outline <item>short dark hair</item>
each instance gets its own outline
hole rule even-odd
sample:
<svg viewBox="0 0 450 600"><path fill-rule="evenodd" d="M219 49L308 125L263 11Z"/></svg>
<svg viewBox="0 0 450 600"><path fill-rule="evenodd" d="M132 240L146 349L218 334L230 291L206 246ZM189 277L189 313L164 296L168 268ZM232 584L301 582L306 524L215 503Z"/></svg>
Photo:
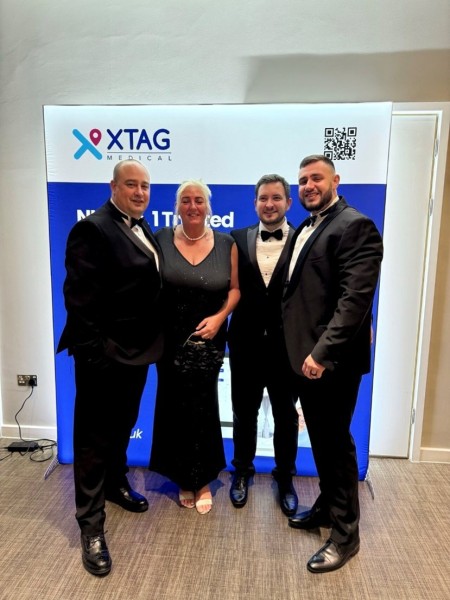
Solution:
<svg viewBox="0 0 450 600"><path fill-rule="evenodd" d="M305 157L301 162L299 168L303 168L312 163L319 162L323 162L332 168L333 171L335 171L335 167L333 161L329 158L327 156L323 155L315 154L317 155L310 155Z"/></svg>
<svg viewBox="0 0 450 600"><path fill-rule="evenodd" d="M275 183L280 182L283 186L286 195L286 199L290 198L290 186L286 179L281 176L277 174L266 174L261 177L258 181L255 187L255 197L258 197L259 188L263 185L271 183Z"/></svg>

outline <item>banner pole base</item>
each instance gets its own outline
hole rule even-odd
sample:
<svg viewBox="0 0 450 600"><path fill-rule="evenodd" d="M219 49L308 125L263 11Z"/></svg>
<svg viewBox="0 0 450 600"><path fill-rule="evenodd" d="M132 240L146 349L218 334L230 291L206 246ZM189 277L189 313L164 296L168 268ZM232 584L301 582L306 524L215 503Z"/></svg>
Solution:
<svg viewBox="0 0 450 600"><path fill-rule="evenodd" d="M46 480L57 467L60 464L57 456L55 456L49 466L45 472L44 476L44 480Z"/></svg>

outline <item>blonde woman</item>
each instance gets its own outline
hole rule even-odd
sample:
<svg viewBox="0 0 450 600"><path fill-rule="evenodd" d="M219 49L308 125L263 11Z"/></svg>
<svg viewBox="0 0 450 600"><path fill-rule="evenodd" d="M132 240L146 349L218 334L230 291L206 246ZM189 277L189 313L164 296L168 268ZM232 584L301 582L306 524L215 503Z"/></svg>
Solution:
<svg viewBox="0 0 450 600"><path fill-rule="evenodd" d="M182 183L177 191L175 208L176 226L164 228L155 233L164 257L162 269L164 307L165 351L162 359L158 364L158 382L150 469L168 477L178 485L180 504L187 508L196 508L199 513L206 514L212 509L212 498L210 484L226 466L219 415L217 383L224 352L228 316L237 304L240 297L237 272L237 251L233 239L227 234L214 231L207 225L207 219L211 215L210 190L202 181L190 180Z"/></svg>

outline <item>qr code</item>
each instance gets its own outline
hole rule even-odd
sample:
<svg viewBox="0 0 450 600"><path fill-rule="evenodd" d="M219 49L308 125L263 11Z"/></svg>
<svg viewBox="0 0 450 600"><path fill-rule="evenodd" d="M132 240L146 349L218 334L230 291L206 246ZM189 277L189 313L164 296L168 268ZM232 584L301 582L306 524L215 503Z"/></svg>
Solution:
<svg viewBox="0 0 450 600"><path fill-rule="evenodd" d="M356 156L357 128L355 127L344 127L340 128L326 127L324 133L324 155L332 160L355 160Z"/></svg>

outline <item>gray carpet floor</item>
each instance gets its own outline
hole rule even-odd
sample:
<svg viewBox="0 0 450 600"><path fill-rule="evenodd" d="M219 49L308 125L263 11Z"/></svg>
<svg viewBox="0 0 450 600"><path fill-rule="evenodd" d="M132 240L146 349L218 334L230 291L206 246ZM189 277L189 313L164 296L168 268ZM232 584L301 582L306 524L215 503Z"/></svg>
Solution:
<svg viewBox="0 0 450 600"><path fill-rule="evenodd" d="M276 501L276 488L270 474L255 475L247 506L237 511L228 500L230 474L224 471L214 486L214 505L211 513L203 516L194 511L178 507L176 488L167 480L144 469L135 468L130 471L130 480L134 488L147 496L151 508L144 514L127 513L115 505L107 504L107 539L113 562L111 574L105 578L96 578L85 571L81 565L78 527L74 518L72 471L71 465L60 465L44 480L50 462L32 462L29 457L15 454L0 461L0 600L150 600L256 600L333 599L446 600L450 598L450 464L414 464L406 460L371 458L369 474L375 497L366 482L360 482L361 518L361 552L339 571L323 575L309 574L305 564L326 538L326 529L317 534L290 529ZM294 482L302 505L310 506L317 495L317 479L297 477Z"/></svg>

